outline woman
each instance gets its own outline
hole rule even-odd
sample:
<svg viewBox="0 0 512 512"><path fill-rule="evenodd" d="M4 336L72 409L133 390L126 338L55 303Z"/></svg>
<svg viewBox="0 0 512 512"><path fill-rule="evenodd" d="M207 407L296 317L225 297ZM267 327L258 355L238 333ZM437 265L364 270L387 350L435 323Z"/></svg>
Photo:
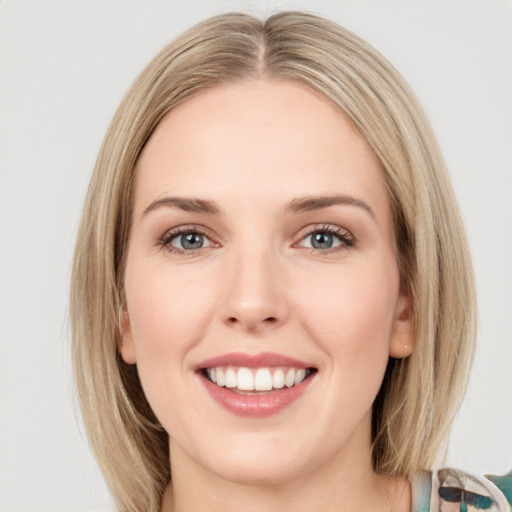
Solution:
<svg viewBox="0 0 512 512"><path fill-rule="evenodd" d="M93 449L122 510L360 510L463 509L471 492L496 510L507 510L507 497L488 479L478 493L466 488L462 472L455 483L428 472L438 458L466 384L474 346L474 290L467 245L449 181L432 132L411 92L388 62L355 35L323 19L300 13L280 13L263 22L246 15L232 14L213 18L191 29L164 50L145 69L123 101L106 136L89 189L78 238L72 284L72 311L75 371L83 412Z"/></svg>

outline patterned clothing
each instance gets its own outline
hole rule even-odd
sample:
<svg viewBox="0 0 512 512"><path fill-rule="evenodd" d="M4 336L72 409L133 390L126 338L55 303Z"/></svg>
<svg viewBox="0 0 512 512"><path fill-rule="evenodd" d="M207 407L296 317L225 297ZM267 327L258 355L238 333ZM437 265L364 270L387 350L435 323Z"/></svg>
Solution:
<svg viewBox="0 0 512 512"><path fill-rule="evenodd" d="M446 468L436 471L418 473L412 480L413 503L412 512L475 512L479 511L498 512L512 512L512 472L502 476L487 475L484 477L476 476L457 470Z"/></svg>

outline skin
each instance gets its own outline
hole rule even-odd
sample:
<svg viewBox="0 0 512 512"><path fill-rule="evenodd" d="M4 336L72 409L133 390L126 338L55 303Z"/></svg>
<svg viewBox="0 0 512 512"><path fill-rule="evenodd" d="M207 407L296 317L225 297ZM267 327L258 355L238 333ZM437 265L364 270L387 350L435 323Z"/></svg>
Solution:
<svg viewBox="0 0 512 512"><path fill-rule="evenodd" d="M410 510L410 488L406 479L380 477L372 470L370 439L371 407L380 386L389 356L406 358L412 350L410 297L400 288L390 204L378 161L363 138L334 105L306 87L291 81L262 80L229 84L203 91L171 111L156 128L139 158L125 280L126 306L120 352L126 363L136 363L147 399L170 437L170 460L174 482L166 489L162 511L281 511ZM309 362L318 370L302 398L276 415L263 418L238 417L211 400L195 370L200 361L231 352L275 352ZM360 204L337 204L309 211L289 212L290 201L307 196L330 196L340 193L363 202L371 211ZM206 235L204 247L186 253L180 252L180 236L173 238L174 252L161 241L169 231L182 225ZM163 205L144 213L149 205L168 196L214 201L221 213L202 213ZM323 232L326 226L342 234L331 249L313 249L311 233Z"/></svg>

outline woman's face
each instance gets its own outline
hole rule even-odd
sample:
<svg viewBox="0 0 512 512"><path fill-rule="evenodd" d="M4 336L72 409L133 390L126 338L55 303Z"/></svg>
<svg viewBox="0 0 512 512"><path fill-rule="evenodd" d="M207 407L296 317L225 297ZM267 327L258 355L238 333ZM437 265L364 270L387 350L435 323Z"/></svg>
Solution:
<svg viewBox="0 0 512 512"><path fill-rule="evenodd" d="M126 307L120 352L126 362L136 363L148 401L170 437L172 464L241 482L282 482L337 464L369 465L371 407L380 386L389 356L404 357L411 352L411 307L407 295L401 291L394 250L392 217L389 200L378 161L360 134L332 104L302 85L289 81L261 81L224 85L201 92L173 110L159 124L142 153L137 166L133 216L125 277Z"/></svg>

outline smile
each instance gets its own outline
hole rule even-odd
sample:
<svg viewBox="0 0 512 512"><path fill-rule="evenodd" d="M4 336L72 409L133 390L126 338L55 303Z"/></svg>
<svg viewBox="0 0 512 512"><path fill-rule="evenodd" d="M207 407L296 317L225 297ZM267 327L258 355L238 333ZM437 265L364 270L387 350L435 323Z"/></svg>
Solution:
<svg viewBox="0 0 512 512"><path fill-rule="evenodd" d="M314 370L310 368L278 367L267 367L255 368L224 366L220 366L212 368L208 368L203 371L208 380L220 387L225 387L239 393L250 392L258 392L262 393L283 388L290 388L301 383L306 378L313 373Z"/></svg>
<svg viewBox="0 0 512 512"><path fill-rule="evenodd" d="M305 362L277 354L267 353L256 355L250 355L239 353L233 353L207 360L197 367L197 374L213 401L229 411L239 416L252 417L264 417L276 414L299 400L303 395L318 372L316 368Z"/></svg>

